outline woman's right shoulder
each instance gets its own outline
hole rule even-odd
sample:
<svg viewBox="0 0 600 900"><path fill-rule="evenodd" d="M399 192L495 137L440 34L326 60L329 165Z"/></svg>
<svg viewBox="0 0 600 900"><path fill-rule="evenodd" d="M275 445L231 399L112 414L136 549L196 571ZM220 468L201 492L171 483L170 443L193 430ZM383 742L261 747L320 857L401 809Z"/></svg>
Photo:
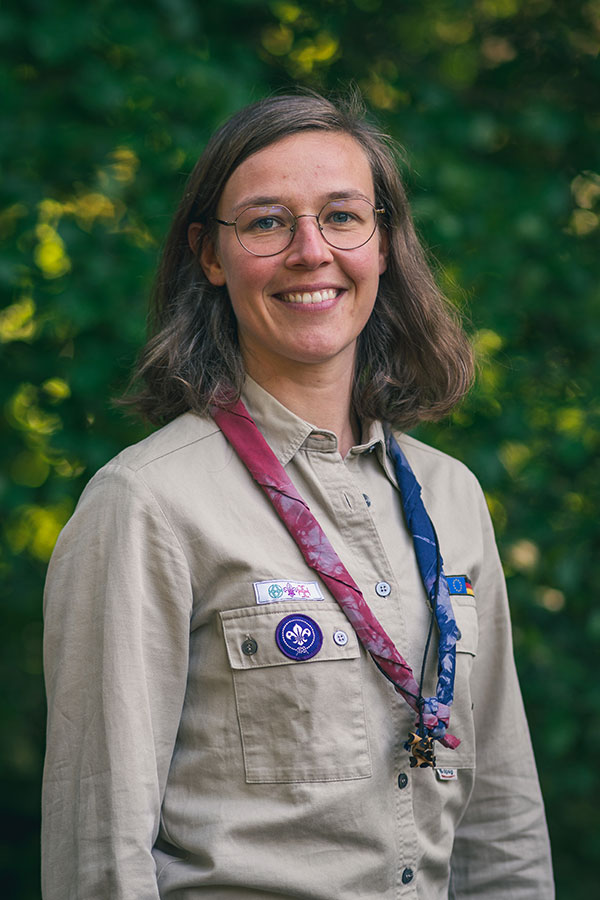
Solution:
<svg viewBox="0 0 600 900"><path fill-rule="evenodd" d="M159 502L171 492L175 484L182 485L193 476L202 480L210 470L214 461L222 459L226 440L211 417L202 417L190 411L178 417L140 441L125 448L100 468L87 483L77 504L75 515L99 503L118 507L124 511L132 506L143 505L152 497Z"/></svg>
<svg viewBox="0 0 600 900"><path fill-rule="evenodd" d="M97 474L108 468L115 466L122 466L134 471L138 471L170 457L180 455L193 446L197 451L199 443L221 433L213 418L200 416L193 412L188 412L179 416L140 441L125 448L105 465Z"/></svg>
<svg viewBox="0 0 600 900"><path fill-rule="evenodd" d="M192 481L200 483L200 489L216 463L223 458L224 438L218 427L210 417L204 418L190 412L180 416L137 443L127 447L101 467L87 483L69 520L60 534L53 556L53 562L76 546L88 554L100 541L107 542L118 536L121 542L129 531L144 532L163 529L172 533L180 510L184 509Z"/></svg>
<svg viewBox="0 0 600 900"><path fill-rule="evenodd" d="M98 482L106 482L118 477L133 478L137 475L153 480L163 471L176 467L184 466L188 457L193 456L196 460L212 456L221 446L222 433L212 418L200 416L193 412L186 412L136 443L126 447L101 467L90 480L88 487Z"/></svg>

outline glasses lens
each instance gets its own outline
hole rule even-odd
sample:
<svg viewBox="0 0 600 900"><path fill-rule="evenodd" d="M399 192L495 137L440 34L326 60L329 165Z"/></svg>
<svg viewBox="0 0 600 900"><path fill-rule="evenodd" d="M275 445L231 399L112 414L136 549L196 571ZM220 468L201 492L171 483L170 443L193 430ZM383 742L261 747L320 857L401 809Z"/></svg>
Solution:
<svg viewBox="0 0 600 900"><path fill-rule="evenodd" d="M331 201L323 207L318 217L323 235L330 245L339 249L355 249L367 242L374 233L376 225L376 213L374 207L367 201L361 198L350 198Z"/></svg>
<svg viewBox="0 0 600 900"><path fill-rule="evenodd" d="M247 250L255 255L262 256L274 255L284 250L291 241L293 233L294 218L289 210L282 206L247 207L238 217L236 223L236 231L241 244Z"/></svg>

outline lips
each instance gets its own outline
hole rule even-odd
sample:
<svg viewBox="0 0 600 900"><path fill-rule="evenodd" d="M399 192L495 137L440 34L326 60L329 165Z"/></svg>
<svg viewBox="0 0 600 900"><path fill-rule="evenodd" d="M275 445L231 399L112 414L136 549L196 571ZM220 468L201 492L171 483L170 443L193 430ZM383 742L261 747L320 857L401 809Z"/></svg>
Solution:
<svg viewBox="0 0 600 900"><path fill-rule="evenodd" d="M313 304L335 299L341 291L337 288L326 288L321 290L309 291L296 291L277 294L278 299L290 303Z"/></svg>

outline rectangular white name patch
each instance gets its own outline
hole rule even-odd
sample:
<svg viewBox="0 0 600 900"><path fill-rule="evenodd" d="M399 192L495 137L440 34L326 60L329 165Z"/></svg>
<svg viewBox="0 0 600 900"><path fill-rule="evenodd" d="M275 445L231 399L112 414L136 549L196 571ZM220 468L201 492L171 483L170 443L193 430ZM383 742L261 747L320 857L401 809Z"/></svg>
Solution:
<svg viewBox="0 0 600 900"><path fill-rule="evenodd" d="M436 772L438 779L442 781L451 780L458 780L457 771L455 768L443 767L436 768Z"/></svg>
<svg viewBox="0 0 600 900"><path fill-rule="evenodd" d="M279 580L277 581L266 581L253 583L257 603L262 604L295 600L324 600L323 594L317 582L303 582L287 580Z"/></svg>

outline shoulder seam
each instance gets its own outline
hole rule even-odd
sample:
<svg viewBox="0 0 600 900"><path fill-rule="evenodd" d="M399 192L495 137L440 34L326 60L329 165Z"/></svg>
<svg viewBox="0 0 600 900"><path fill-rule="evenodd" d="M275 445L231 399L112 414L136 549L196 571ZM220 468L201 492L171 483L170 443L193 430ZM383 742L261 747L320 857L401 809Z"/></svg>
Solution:
<svg viewBox="0 0 600 900"><path fill-rule="evenodd" d="M416 451L427 453L444 459L459 467L466 473L476 482L478 483L477 477L467 464L460 459L446 452L431 446L405 433L401 433L399 436L400 441L406 441Z"/></svg>
<svg viewBox="0 0 600 900"><path fill-rule="evenodd" d="M175 447L152 456L144 461L134 465L119 459L129 448L125 448L118 456L109 461L106 465L117 465L135 472L139 472L149 465L202 441L221 433L219 428L215 425L214 430L207 434L180 444Z"/></svg>

